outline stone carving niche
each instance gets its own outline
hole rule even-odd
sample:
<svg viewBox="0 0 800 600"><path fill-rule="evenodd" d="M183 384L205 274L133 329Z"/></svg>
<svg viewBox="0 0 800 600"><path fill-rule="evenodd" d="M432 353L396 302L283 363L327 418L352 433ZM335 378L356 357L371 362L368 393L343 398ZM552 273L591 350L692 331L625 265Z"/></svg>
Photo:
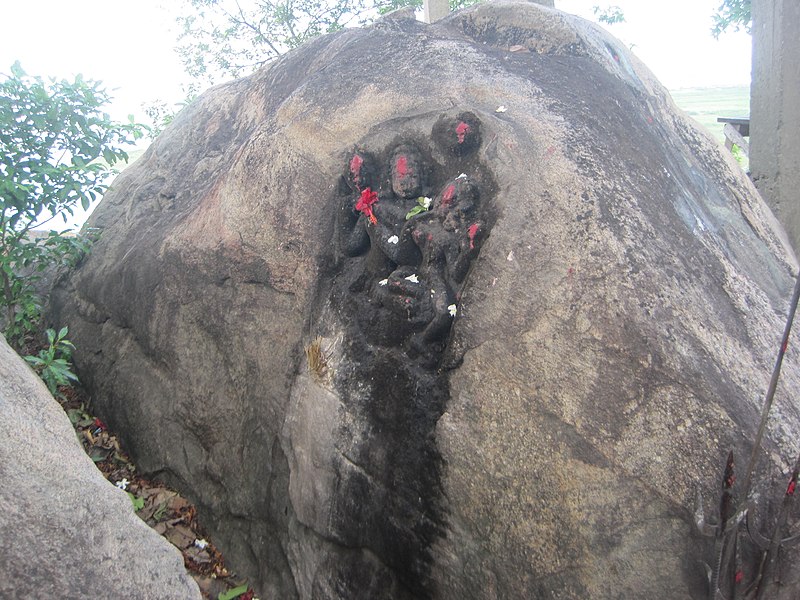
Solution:
<svg viewBox="0 0 800 600"><path fill-rule="evenodd" d="M482 138L480 121L472 112L465 112L453 117L443 116L434 124L429 140L399 137L385 149L375 152L366 144L349 155L339 192L341 209L338 229L342 276L338 278L334 293L337 303L369 345L402 349L406 360L430 370L438 365L453 323L459 317L461 294L468 272L490 230L492 219L490 209L494 186L491 176L479 159Z"/></svg>
<svg viewBox="0 0 800 600"><path fill-rule="evenodd" d="M462 295L471 267L489 236L494 219L492 205L497 185L481 159L483 140L481 121L471 111L440 116L425 135L413 133L388 139L365 139L346 158L336 198L335 259L327 280L328 306L341 330L339 358L331 383L346 412L334 437L337 453L345 459L338 464L328 523L334 537L347 546L366 547L397 577L398 585L420 598L427 594L431 544L445 531L446 512L441 491L441 458L435 443L435 428L449 396L446 370L459 361L448 345L455 322L464 317ZM354 570L374 568L365 563Z"/></svg>

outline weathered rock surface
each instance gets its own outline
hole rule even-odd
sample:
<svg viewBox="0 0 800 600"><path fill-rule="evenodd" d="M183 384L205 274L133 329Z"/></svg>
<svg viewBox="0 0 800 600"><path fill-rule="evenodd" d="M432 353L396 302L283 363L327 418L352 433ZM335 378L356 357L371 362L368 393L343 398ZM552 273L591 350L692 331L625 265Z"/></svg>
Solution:
<svg viewBox="0 0 800 600"><path fill-rule="evenodd" d="M229 559L271 598L705 598L705 562L713 562L711 543L695 533L692 516L697 488L713 513L728 451L743 465L752 443L797 266L770 214L731 158L680 113L650 73L614 39L582 20L529 3L496 2L461 11L431 26L398 18L316 39L251 76L213 89L184 111L139 162L118 179L91 219L103 234L93 253L56 292L52 318L71 327L82 377L93 389L98 409L124 437L140 466L191 492ZM800 377L795 350L790 350L757 477L763 522L772 484L779 500L800 431L800 415L791 397ZM797 569L782 571L787 599L799 591Z"/></svg>
<svg viewBox="0 0 800 600"><path fill-rule="evenodd" d="M106 480L83 450L67 417L40 380L4 340L0 338L0 541L0 597L5 599L40 598L160 598L182 600L201 597L197 585L185 570L180 553L136 516L128 496Z"/></svg>

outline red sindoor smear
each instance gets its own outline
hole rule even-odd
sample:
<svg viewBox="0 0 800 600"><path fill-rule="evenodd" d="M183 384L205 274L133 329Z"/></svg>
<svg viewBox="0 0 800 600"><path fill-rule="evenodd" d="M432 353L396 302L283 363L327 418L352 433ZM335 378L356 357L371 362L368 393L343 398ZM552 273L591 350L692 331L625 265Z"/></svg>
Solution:
<svg viewBox="0 0 800 600"><path fill-rule="evenodd" d="M479 223L474 223L468 227L468 234L470 242L470 250L474 249L475 238L480 228Z"/></svg>
<svg viewBox="0 0 800 600"><path fill-rule="evenodd" d="M451 184L445 191L442 196L442 200L441 205L447 207L452 202L455 191L455 186Z"/></svg>
<svg viewBox="0 0 800 600"><path fill-rule="evenodd" d="M405 156L401 156L396 159L395 169L398 176L402 179L411 173L411 169L409 168L407 159Z"/></svg>
<svg viewBox="0 0 800 600"><path fill-rule="evenodd" d="M360 183L360 171L363 164L363 159L356 153L350 161L350 172L354 180L357 184Z"/></svg>
<svg viewBox="0 0 800 600"><path fill-rule="evenodd" d="M470 129L469 125L462 121L457 125L456 130L456 134L458 139L458 143L463 143L465 139L466 134L469 133Z"/></svg>

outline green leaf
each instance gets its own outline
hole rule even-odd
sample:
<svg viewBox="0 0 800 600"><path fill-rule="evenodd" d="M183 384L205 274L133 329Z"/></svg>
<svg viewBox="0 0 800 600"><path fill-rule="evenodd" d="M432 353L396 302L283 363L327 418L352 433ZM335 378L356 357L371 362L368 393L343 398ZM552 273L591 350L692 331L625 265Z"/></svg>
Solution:
<svg viewBox="0 0 800 600"><path fill-rule="evenodd" d="M417 205L409 211L406 215L405 219L408 220L414 216L423 212L428 211L431 203L431 199L421 196L417 200Z"/></svg>
<svg viewBox="0 0 800 600"><path fill-rule="evenodd" d="M167 511L167 506L168 502L164 500L157 508L152 517L154 521L158 522L162 520L165 515Z"/></svg>
<svg viewBox="0 0 800 600"><path fill-rule="evenodd" d="M427 210L424 207L420 206L416 206L410 210L406 215L405 220L408 220L417 215Z"/></svg>
<svg viewBox="0 0 800 600"><path fill-rule="evenodd" d="M24 357L24 360L29 364L35 369L36 369L44 364L44 361L38 357L30 355Z"/></svg>
<svg viewBox="0 0 800 600"><path fill-rule="evenodd" d="M242 585L225 592L219 593L217 600L232 600L244 594L248 591L249 587L246 585Z"/></svg>
<svg viewBox="0 0 800 600"><path fill-rule="evenodd" d="M75 425L79 422L84 419L84 414L85 414L82 410L73 408L74 409L67 409L66 413L71 423Z"/></svg>
<svg viewBox="0 0 800 600"><path fill-rule="evenodd" d="M134 508L137 512L143 508L145 504L144 498L135 495L130 492L126 492L132 503Z"/></svg>

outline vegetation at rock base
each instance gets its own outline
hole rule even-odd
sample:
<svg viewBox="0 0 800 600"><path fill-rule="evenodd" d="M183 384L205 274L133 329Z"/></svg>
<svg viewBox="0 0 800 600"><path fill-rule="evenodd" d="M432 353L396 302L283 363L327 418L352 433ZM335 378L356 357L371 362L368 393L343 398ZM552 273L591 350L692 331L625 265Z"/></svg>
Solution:
<svg viewBox="0 0 800 600"><path fill-rule="evenodd" d="M40 376L53 396L61 395L59 388L63 386L69 386L79 380L72 370L71 359L71 354L74 349L74 344L65 338L68 333L68 328L64 327L57 334L52 328L46 331L48 345L36 354L23 357Z"/></svg>
<svg viewBox="0 0 800 600"><path fill-rule="evenodd" d="M64 265L75 265L91 247L92 235L52 230L44 234L39 229L60 217L65 223L79 205L85 210L105 192L115 164L129 157L123 148L141 137L145 128L131 121L125 124L113 122L102 108L112 99L100 83L78 77L71 81L29 76L16 62L7 74L0 74L0 287L1 319L7 339L18 351L35 347L32 354L24 357L63 406L88 456L108 479L127 492L138 515L182 552L185 564L206 598L253 599L253 591L226 571L221 553L202 537L194 506L174 491L136 475L136 469L106 425L88 412L89 399L74 384L79 381L70 364L74 346L67 338L69 328L47 329L45 346L37 348L35 333L41 325L43 300L37 287L45 273Z"/></svg>
<svg viewBox="0 0 800 600"><path fill-rule="evenodd" d="M128 160L123 148L142 136L142 127L132 122L126 124L114 123L102 109L112 99L101 83L77 77L73 81L49 79L27 75L18 62L10 68L10 75L0 75L0 299L4 315L4 332L9 342L19 350L24 344L25 338L39 327L42 305L36 286L46 270L78 262L91 244L91 237L52 230L44 238L33 232L60 218L65 222L78 206L87 209L91 203L99 199L108 187L108 177L117 162Z"/></svg>
<svg viewBox="0 0 800 600"><path fill-rule="evenodd" d="M208 539L199 521L196 508L191 502L161 482L152 481L140 475L131 459L123 450L119 440L104 422L91 414L90 399L80 387L68 387L60 386L57 397L75 429L78 439L89 457L108 480L128 493L137 515L146 523L182 552L185 567L198 584L204 598L215 600L222 598L253 599L253 590L226 567L223 555Z"/></svg>

